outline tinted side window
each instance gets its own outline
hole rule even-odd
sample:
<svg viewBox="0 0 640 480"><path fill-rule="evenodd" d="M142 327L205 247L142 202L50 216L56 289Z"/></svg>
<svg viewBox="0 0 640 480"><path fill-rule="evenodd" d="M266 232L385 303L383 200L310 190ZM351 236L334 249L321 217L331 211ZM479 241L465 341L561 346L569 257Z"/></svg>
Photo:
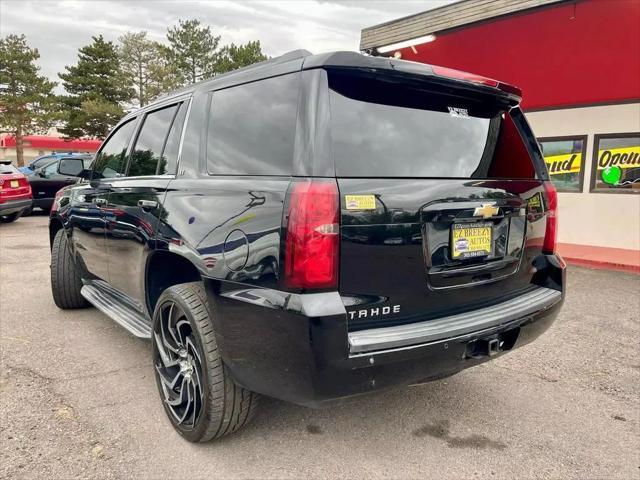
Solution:
<svg viewBox="0 0 640 480"><path fill-rule="evenodd" d="M32 163L32 169L40 168L48 162L55 158L52 156L48 156L50 157L43 157L36 160Z"/></svg>
<svg viewBox="0 0 640 480"><path fill-rule="evenodd" d="M136 176L155 175L159 164L161 164L161 170L164 170L164 165L166 161L162 156L166 138L178 107L178 104L148 113L145 117L144 122L137 139L132 153L128 176Z"/></svg>
<svg viewBox="0 0 640 480"><path fill-rule="evenodd" d="M163 152L163 162L159 165L158 174L174 174L176 170L180 143L183 126L185 120L187 109L187 104L182 104L173 121Z"/></svg>
<svg viewBox="0 0 640 480"><path fill-rule="evenodd" d="M213 92L207 138L207 160L209 173L218 174L276 175L292 175L293 156L299 85L299 74L290 74Z"/></svg>
<svg viewBox="0 0 640 480"><path fill-rule="evenodd" d="M42 167L42 172L45 176L49 176L53 175L57 173L58 162L53 162L48 165L43 168Z"/></svg>
<svg viewBox="0 0 640 480"><path fill-rule="evenodd" d="M110 178L122 175L125 167L124 160L126 150L135 127L135 119L132 119L118 128L118 129L105 143L96 158L94 170L92 178Z"/></svg>

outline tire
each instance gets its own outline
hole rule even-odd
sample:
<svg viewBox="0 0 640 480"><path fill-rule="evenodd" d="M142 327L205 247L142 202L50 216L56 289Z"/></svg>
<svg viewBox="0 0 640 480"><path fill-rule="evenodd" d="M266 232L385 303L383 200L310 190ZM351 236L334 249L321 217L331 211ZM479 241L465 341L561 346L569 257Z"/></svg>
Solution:
<svg viewBox="0 0 640 480"><path fill-rule="evenodd" d="M176 431L190 442L206 442L237 431L249 423L255 414L259 395L235 384L222 360L218 349L212 322L212 313L202 283L196 282L172 286L162 293L154 310L152 339L154 372L162 403L166 413Z"/></svg>
<svg viewBox="0 0 640 480"><path fill-rule="evenodd" d="M83 308L90 305L87 301L80 293L83 284L80 276L68 246L68 239L64 229L60 229L56 234L53 243L51 257L51 285L53 298L56 305L62 309L72 309Z"/></svg>
<svg viewBox="0 0 640 480"><path fill-rule="evenodd" d="M20 217L20 213L19 212L17 213L13 213L8 215L0 216L0 223L10 223L16 220Z"/></svg>

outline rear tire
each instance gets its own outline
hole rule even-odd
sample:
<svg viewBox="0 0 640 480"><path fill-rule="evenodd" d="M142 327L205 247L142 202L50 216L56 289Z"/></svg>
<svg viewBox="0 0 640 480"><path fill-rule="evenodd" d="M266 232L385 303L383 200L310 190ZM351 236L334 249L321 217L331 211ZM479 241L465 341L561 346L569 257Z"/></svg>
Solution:
<svg viewBox="0 0 640 480"><path fill-rule="evenodd" d="M190 442L205 442L237 431L250 422L255 413L259 395L235 384L221 358L211 320L213 313L208 303L203 285L199 281L170 287L161 294L154 312L154 324L152 337L154 370L157 384L166 414L179 434Z"/></svg>
<svg viewBox="0 0 640 480"><path fill-rule="evenodd" d="M8 215L0 216L0 223L10 223L16 220L20 217L20 213L13 213Z"/></svg>
<svg viewBox="0 0 640 480"><path fill-rule="evenodd" d="M74 309L87 307L89 304L85 298L79 293L83 285L79 272L68 246L68 239L64 229L60 229L56 234L52 245L51 262L51 285L54 302L60 309Z"/></svg>

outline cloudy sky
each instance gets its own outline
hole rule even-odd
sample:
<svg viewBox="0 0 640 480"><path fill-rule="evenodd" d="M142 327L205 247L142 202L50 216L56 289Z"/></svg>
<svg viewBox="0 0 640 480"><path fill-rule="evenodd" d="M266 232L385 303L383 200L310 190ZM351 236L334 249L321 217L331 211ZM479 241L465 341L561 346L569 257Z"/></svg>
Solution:
<svg viewBox="0 0 640 480"><path fill-rule="evenodd" d="M289 0L233 1L162 1L142 0L120 1L100 1L0 0L0 36L24 33L31 45L39 49L42 72L54 80L58 80L57 73L76 62L78 48L90 42L92 35L103 34L107 39L114 40L127 31L147 30L151 38L160 41L164 40L167 27L182 19L195 18L211 26L214 33L222 36L222 43L239 43L259 39L266 54L274 56L299 48L305 48L315 53L338 49L357 50L362 28L447 4L454 0L360 0L330 1L326 0L306 1Z"/></svg>

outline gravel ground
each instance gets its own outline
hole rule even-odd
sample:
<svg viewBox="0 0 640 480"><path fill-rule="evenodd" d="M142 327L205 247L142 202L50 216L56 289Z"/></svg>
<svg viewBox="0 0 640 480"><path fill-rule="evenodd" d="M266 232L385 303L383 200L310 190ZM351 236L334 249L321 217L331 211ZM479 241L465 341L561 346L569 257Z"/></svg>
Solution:
<svg viewBox="0 0 640 480"><path fill-rule="evenodd" d="M20 219L12 224L0 225L0 334L2 359L0 383L0 478L303 478L600 478L640 479L640 276L570 267L568 299L554 326L536 342L496 360L438 382L371 395L334 408L313 410L265 398L256 420L242 432L217 443L193 445L179 438L165 418L152 375L150 344L133 337L95 309L63 312L55 307L50 294L47 218L40 215Z"/></svg>

